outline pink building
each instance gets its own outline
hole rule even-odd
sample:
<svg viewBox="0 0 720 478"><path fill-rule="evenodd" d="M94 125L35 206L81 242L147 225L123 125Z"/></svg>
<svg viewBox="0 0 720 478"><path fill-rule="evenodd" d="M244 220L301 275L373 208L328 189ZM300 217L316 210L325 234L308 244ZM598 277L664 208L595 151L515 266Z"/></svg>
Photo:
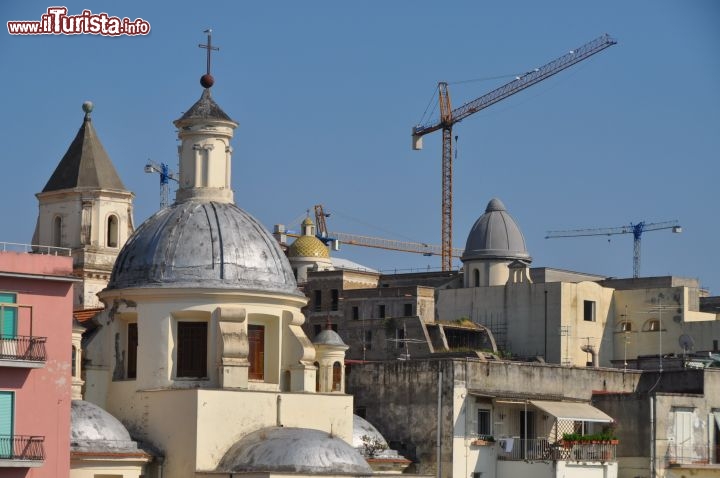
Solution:
<svg viewBox="0 0 720 478"><path fill-rule="evenodd" d="M69 477L70 458L69 451L72 357L72 286L77 279L72 277L72 260L69 249L43 247L39 250L13 245L18 252L10 252L8 244L0 243L0 477Z"/></svg>

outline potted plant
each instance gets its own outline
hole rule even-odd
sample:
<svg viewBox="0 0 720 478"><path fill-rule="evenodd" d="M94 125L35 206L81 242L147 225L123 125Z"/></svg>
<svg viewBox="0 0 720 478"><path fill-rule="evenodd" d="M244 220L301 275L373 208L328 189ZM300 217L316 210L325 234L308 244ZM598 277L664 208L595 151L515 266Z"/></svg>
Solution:
<svg viewBox="0 0 720 478"><path fill-rule="evenodd" d="M495 438L491 435L480 435L470 443L473 445L478 446L485 446L490 445L495 443Z"/></svg>

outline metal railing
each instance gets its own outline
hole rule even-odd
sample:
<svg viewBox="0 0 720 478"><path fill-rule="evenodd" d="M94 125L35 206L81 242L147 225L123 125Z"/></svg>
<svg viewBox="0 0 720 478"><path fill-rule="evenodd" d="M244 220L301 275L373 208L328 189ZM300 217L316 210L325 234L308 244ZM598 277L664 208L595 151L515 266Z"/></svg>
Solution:
<svg viewBox="0 0 720 478"><path fill-rule="evenodd" d="M44 436L28 436L16 435L14 436L0 435L0 460L15 460L38 461L44 461L45 457L44 452Z"/></svg>
<svg viewBox="0 0 720 478"><path fill-rule="evenodd" d="M689 445L685 444L680 445L671 443L668 446L665 457L667 465L696 464L706 464L713 463L713 457L716 463L720 456L720 446L715 450L709 450L707 442ZM715 457L712 456L712 451L715 451Z"/></svg>
<svg viewBox="0 0 720 478"><path fill-rule="evenodd" d="M41 362L46 362L46 348L45 350L46 337L10 336L0 336L0 360L19 360Z"/></svg>
<svg viewBox="0 0 720 478"><path fill-rule="evenodd" d="M543 460L562 461L616 461L616 445L607 442L591 443L581 443L565 444L558 442L551 443L545 438L530 439L508 438L499 438L498 459L512 461L539 461Z"/></svg>
<svg viewBox="0 0 720 478"><path fill-rule="evenodd" d="M0 252L19 252L41 254L60 256L71 256L72 249L68 248L33 244L28 244L5 242L0 242Z"/></svg>

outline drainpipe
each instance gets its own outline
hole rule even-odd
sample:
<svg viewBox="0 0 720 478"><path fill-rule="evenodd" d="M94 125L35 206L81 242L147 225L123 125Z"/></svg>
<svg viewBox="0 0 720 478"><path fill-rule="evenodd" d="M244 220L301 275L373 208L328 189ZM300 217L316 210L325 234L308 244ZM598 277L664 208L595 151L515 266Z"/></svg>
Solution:
<svg viewBox="0 0 720 478"><path fill-rule="evenodd" d="M588 344L586 344L581 346L582 351L590 354L592 358L592 364L595 369L599 366L598 355L596 350L595 349L594 345Z"/></svg>
<svg viewBox="0 0 720 478"><path fill-rule="evenodd" d="M442 478L441 448L441 418L442 396L442 379L443 377L441 368L442 363L438 361L438 384L437 407L437 423L436 446L437 475L437 478Z"/></svg>
<svg viewBox="0 0 720 478"><path fill-rule="evenodd" d="M282 427L281 412L281 407L282 397L283 396L279 395L277 396L276 415L277 425L278 427Z"/></svg>
<svg viewBox="0 0 720 478"><path fill-rule="evenodd" d="M649 398L650 412L650 478L656 478L656 462L655 458L656 444L655 413L655 396L654 394Z"/></svg>

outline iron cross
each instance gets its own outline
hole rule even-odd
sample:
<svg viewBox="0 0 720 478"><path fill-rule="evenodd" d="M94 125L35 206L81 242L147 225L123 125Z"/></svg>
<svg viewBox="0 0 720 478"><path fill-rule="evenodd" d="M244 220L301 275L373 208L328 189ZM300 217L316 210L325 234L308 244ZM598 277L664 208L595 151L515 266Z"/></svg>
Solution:
<svg viewBox="0 0 720 478"><path fill-rule="evenodd" d="M219 47L212 46L211 40L212 30L213 29L209 29L204 31L204 33L207 33L207 44L198 44L199 47L207 50L207 74L210 75L211 65L211 53L214 49L214 51L219 51Z"/></svg>

